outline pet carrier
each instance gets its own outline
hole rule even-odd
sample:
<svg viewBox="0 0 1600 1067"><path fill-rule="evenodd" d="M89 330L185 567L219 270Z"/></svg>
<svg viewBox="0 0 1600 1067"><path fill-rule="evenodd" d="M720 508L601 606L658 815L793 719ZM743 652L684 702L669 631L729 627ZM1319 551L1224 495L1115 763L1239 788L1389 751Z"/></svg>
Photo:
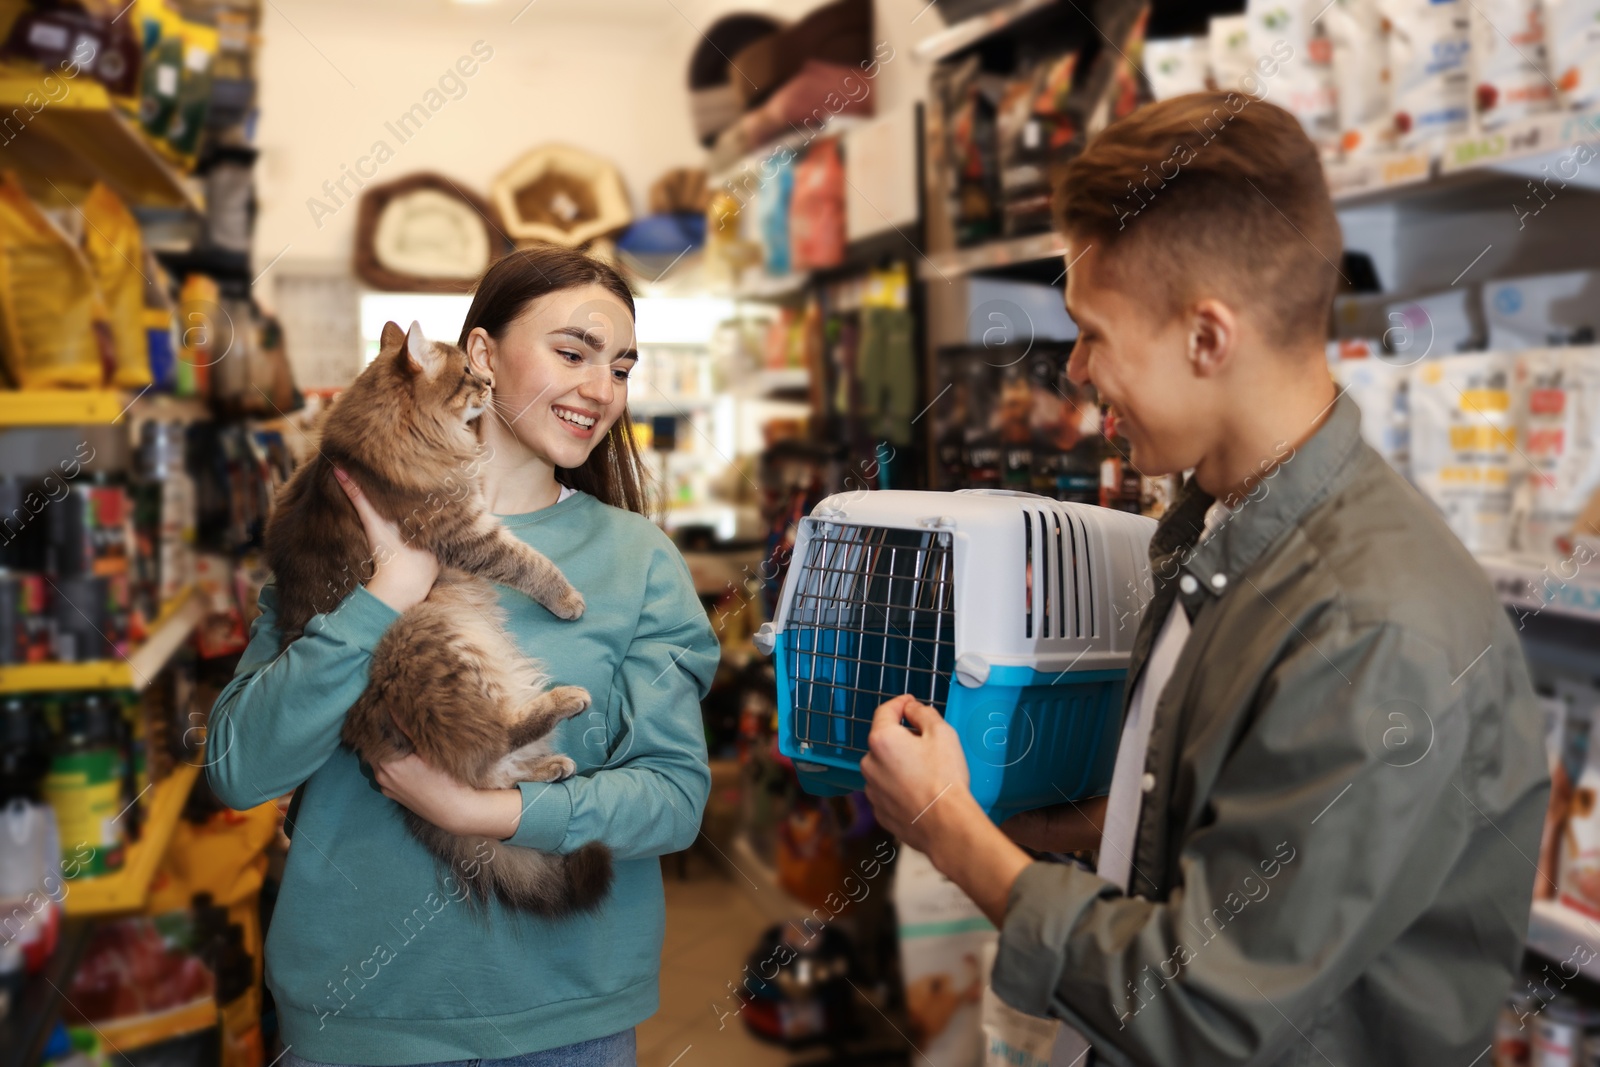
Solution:
<svg viewBox="0 0 1600 1067"><path fill-rule="evenodd" d="M974 796L996 822L1018 812L1106 792L1118 747L1122 688L1140 615L1148 598L1147 546L1155 521L1121 512L1005 490L966 490L957 492L877 491L830 496L801 521L773 623L763 625L756 643L775 660L779 703L779 743L809 793L835 795L863 788L859 769L874 711L884 701L906 692L938 709L963 739Z"/></svg>

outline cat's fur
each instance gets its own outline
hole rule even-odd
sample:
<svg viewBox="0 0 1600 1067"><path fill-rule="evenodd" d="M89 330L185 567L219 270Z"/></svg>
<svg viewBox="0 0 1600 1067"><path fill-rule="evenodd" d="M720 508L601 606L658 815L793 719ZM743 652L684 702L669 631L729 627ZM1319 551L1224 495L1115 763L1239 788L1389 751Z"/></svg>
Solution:
<svg viewBox="0 0 1600 1067"><path fill-rule="evenodd" d="M312 615L332 610L372 572L369 542L354 509L334 476L335 464L347 473L381 515L397 523L411 544L434 551L443 568L429 596L392 623L374 650L368 688L347 714L341 739L371 766L417 752L431 765L477 788L508 788L521 781L558 781L575 772L573 760L553 753L546 737L558 722L588 708L590 695L576 686L549 687L546 673L521 653L504 629L505 618L491 581L519 589L565 620L581 616L584 601L550 560L510 534L491 515L475 478L482 456L472 422L490 406L492 383L457 346L426 341L416 323L406 335L392 321L383 328L379 354L329 411L318 453L298 470L283 490L266 531L266 552L278 590L278 623L285 647L299 637ZM596 843L562 856L449 833L402 809L410 830L481 901L492 895L508 906L552 917L598 906L611 884L611 853Z"/></svg>

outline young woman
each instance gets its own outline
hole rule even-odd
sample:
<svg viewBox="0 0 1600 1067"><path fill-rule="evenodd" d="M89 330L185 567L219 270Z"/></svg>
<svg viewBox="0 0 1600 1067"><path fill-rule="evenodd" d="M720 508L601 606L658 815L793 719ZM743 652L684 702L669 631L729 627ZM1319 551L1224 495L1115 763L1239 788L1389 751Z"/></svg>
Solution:
<svg viewBox="0 0 1600 1067"><path fill-rule="evenodd" d="M338 743L345 713L366 686L372 650L390 622L426 596L439 570L432 554L412 548L347 479L344 483L380 562L373 577L279 654L274 589L266 587L249 647L210 716L208 779L222 801L242 810L305 786L289 815L293 842L265 948L266 977L275 999L289 1064L399 1065L453 1063L608 1066L634 1063L634 1026L656 1011L665 907L657 856L686 848L695 838L710 785L699 702L709 687L719 650L682 558L649 519L626 411L627 377L635 362L632 296L616 272L573 251L514 252L485 273L463 327L461 346L495 378L495 406L479 420L488 453L480 475L487 502L509 529L552 559L587 600L583 618L566 623L518 592L501 590L512 636L561 683L586 687L594 704L552 733L555 748L578 763L574 778L504 790L474 790L434 770L415 755L371 769ZM398 804L453 832L561 854L598 841L613 850L615 884L595 911L553 921L498 907L474 915L465 898L473 869L445 873L406 830Z"/></svg>

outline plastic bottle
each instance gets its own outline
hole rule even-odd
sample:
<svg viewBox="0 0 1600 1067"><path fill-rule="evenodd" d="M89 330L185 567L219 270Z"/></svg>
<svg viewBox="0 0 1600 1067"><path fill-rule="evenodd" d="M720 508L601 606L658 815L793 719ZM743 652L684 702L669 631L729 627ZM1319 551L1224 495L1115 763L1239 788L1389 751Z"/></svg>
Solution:
<svg viewBox="0 0 1600 1067"><path fill-rule="evenodd" d="M62 728L44 784L44 795L55 812L64 850L87 859L64 872L77 877L94 877L121 870L125 860L125 844L121 822L123 770L114 717L103 698L91 697L67 702L62 709Z"/></svg>

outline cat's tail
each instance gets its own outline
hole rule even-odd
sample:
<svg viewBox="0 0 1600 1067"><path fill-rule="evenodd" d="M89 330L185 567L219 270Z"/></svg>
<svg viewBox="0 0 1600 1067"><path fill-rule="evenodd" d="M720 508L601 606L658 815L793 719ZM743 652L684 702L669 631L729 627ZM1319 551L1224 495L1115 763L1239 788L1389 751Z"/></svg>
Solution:
<svg viewBox="0 0 1600 1067"><path fill-rule="evenodd" d="M510 845L482 837L453 835L407 812L413 830L421 842L442 862L475 903L485 903L492 897L508 908L553 918L594 910L605 900L613 878L611 850L595 842L563 855Z"/></svg>

